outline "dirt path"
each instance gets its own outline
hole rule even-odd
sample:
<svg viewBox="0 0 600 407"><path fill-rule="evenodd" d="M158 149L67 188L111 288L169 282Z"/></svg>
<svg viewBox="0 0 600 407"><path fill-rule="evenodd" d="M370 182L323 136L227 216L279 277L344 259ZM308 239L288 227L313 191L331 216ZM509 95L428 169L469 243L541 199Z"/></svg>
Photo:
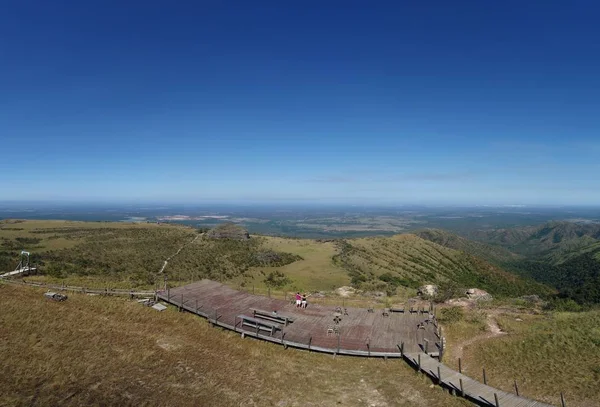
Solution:
<svg viewBox="0 0 600 407"><path fill-rule="evenodd" d="M179 254L186 246L191 244L195 242L202 234L199 234L195 236L193 240L189 242L182 245L177 251L177 252L170 256L165 260L163 265L159 272L159 274L163 273L163 272L171 259Z"/></svg>
<svg viewBox="0 0 600 407"><path fill-rule="evenodd" d="M488 314L486 320L487 328L486 332L471 338L463 342L456 347L455 354L455 358L463 358L464 348L472 345L478 342L485 340L491 339L495 337L501 336L506 334L506 332L502 331L498 324L496 320L496 314Z"/></svg>

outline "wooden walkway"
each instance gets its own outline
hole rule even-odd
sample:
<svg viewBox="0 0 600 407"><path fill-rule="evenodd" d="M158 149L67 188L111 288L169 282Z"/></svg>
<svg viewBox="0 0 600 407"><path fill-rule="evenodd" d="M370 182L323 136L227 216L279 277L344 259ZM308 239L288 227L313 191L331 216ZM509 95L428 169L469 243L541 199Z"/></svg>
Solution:
<svg viewBox="0 0 600 407"><path fill-rule="evenodd" d="M513 407L551 407L551 405L522 397L496 389L472 379L458 372L453 370L441 363L437 360L423 353L405 353L405 360L414 367L429 376L435 382L439 385L479 405L486 406Z"/></svg>
<svg viewBox="0 0 600 407"><path fill-rule="evenodd" d="M214 324L250 336L288 346L336 354L378 357L402 357L402 352L422 352L426 343L428 353L437 357L441 344L434 322L423 323L429 319L429 312L390 312L388 316L384 316L381 309L376 309L370 312L366 309L348 307L340 316L341 320L338 325L334 321L336 307L311 304L305 309L297 308L292 301L269 298L235 290L217 282L206 280L156 293L157 297L182 309L204 317ZM263 310L269 312L276 311L279 316L292 318L294 322L275 331L273 335L242 325L239 315L253 316L252 309ZM339 330L339 335L329 330L334 327ZM424 324L424 328L418 329L420 323Z"/></svg>

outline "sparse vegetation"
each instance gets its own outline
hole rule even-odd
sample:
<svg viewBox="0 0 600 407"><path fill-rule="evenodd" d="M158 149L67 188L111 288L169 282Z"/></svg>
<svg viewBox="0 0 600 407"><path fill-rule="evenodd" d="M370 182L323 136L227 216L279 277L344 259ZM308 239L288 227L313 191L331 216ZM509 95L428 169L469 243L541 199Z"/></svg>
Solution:
<svg viewBox="0 0 600 407"><path fill-rule="evenodd" d="M457 306L450 307L441 309L438 319L441 323L448 324L453 324L461 321L464 317L464 312L462 308Z"/></svg>

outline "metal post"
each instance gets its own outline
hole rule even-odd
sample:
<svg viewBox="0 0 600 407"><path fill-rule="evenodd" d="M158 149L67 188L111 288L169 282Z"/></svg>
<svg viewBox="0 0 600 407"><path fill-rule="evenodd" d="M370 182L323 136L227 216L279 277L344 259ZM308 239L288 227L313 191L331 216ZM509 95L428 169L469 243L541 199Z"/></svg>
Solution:
<svg viewBox="0 0 600 407"><path fill-rule="evenodd" d="M369 358L371 356L370 351L370 344L368 343L366 345L368 350L368 354Z"/></svg>
<svg viewBox="0 0 600 407"><path fill-rule="evenodd" d="M440 365L437 366L438 380L438 384L441 385L442 383L441 370Z"/></svg>
<svg viewBox="0 0 600 407"><path fill-rule="evenodd" d="M500 404L498 398L497 393L494 393L495 403L496 407L500 407Z"/></svg>
<svg viewBox="0 0 600 407"><path fill-rule="evenodd" d="M340 349L340 335L338 332L337 345L337 353L339 353Z"/></svg>
<svg viewBox="0 0 600 407"><path fill-rule="evenodd" d="M461 358L458 358L458 363L459 373L463 374L462 373L462 367Z"/></svg>
<svg viewBox="0 0 600 407"><path fill-rule="evenodd" d="M561 403L562 407L566 407L566 405L563 394L562 392L560 393L561 397Z"/></svg>
<svg viewBox="0 0 600 407"><path fill-rule="evenodd" d="M311 349L312 335L309 339L308 346L308 350L310 351Z"/></svg>
<svg viewBox="0 0 600 407"><path fill-rule="evenodd" d="M419 352L418 357L418 361L416 362L418 362L417 366L418 368L418 372L420 372L421 368L421 356Z"/></svg>
<svg viewBox="0 0 600 407"><path fill-rule="evenodd" d="M516 395L519 396L519 390L516 380L514 380L514 384Z"/></svg>
<svg viewBox="0 0 600 407"><path fill-rule="evenodd" d="M402 358L404 355L404 341L403 343L402 341L400 350L401 356Z"/></svg>
<svg viewBox="0 0 600 407"><path fill-rule="evenodd" d="M483 380L485 385L487 385L487 380L485 368L483 368Z"/></svg>
<svg viewBox="0 0 600 407"><path fill-rule="evenodd" d="M464 397L465 395L464 391L463 382L462 378L459 378L459 382L460 386L461 396Z"/></svg>
<svg viewBox="0 0 600 407"><path fill-rule="evenodd" d="M424 349L426 354L428 354L429 341L428 339L424 339L425 343Z"/></svg>

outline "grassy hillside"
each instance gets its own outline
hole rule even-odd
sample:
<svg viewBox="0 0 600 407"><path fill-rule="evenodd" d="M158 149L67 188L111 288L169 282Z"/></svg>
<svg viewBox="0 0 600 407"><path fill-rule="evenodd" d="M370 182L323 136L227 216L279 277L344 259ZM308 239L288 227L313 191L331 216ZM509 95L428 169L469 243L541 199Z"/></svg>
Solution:
<svg viewBox="0 0 600 407"><path fill-rule="evenodd" d="M463 364L467 373L475 377L481 377L481 367L485 367L491 384L510 391L513 385L513 378L518 380L521 393L557 405L559 401L559 392L564 392L568 406L579 407L600 407L600 399L597 388L600 381L600 310L581 313L554 313L541 316L529 315L519 315L519 322L515 315L504 315L498 318L501 328L509 334L477 345L467 349L465 357L467 362Z"/></svg>
<svg viewBox="0 0 600 407"><path fill-rule="evenodd" d="M495 295L506 296L548 292L547 288L520 278L467 253L447 248L414 235L399 235L391 237L353 239L327 242L312 240L239 235L240 239L217 239L187 227L169 225L28 221L16 223L1 223L2 250L0 256L6 271L15 268L21 248L32 252L32 260L38 264L45 275L37 278L84 286L141 287L152 288L167 279L171 285L184 284L204 277L241 286L270 287L291 290L332 290L340 286L351 284L366 290L382 291L407 297L414 295L419 285L426 283L482 288ZM159 273L168 257L169 262L163 273Z"/></svg>
<svg viewBox="0 0 600 407"><path fill-rule="evenodd" d="M445 247L465 252L495 264L501 265L523 259L521 256L501 246L488 244L473 240L468 239L447 231L438 229L425 229L414 233L422 238L433 242Z"/></svg>
<svg viewBox="0 0 600 407"><path fill-rule="evenodd" d="M152 288L166 277L172 285L206 277L223 281L239 276L255 266L283 266L300 258L290 253L276 252L268 247L263 247L264 242L261 238L245 240L213 239L199 235L195 229L182 226L148 224L54 221L1 221L0 226L0 270L13 270L19 261L19 252L24 249L32 252L31 261L38 265L46 280L61 281L66 279L69 283L83 286L140 287ZM173 258L163 274L158 274L166 259L178 252L181 247L180 253Z"/></svg>
<svg viewBox="0 0 600 407"><path fill-rule="evenodd" d="M128 300L72 294L65 303L46 302L41 291L32 288L11 286L0 283L0 359L3 363L0 378L0 406L73 406L90 405L141 406L231 406L322 407L337 405L355 407L378 406L455 407L471 405L430 386L431 382L416 374L402 361L337 357L286 349L269 343L240 338L238 334L213 328L205 321L186 313L177 313L173 308L161 313Z"/></svg>
<svg viewBox="0 0 600 407"><path fill-rule="evenodd" d="M577 223L560 221L546 223L536 227L529 227L480 231L473 233L472 237L485 243L501 246L512 252L526 256L544 259L554 264L559 264L567 259L597 248L600 242L600 224Z"/></svg>
<svg viewBox="0 0 600 407"><path fill-rule="evenodd" d="M427 283L446 285L455 284L463 288L476 287L484 289L495 295L510 296L537 293L547 293L551 291L546 287L531 281L523 279L464 252L444 247L438 244L411 234L405 234L387 238L368 238L344 241L340 243L340 254L335 257L335 261L348 271L355 285L385 289L392 289L396 286L415 288L422 284Z"/></svg>
<svg viewBox="0 0 600 407"><path fill-rule="evenodd" d="M571 298L582 304L600 303L600 225L565 222L550 222L542 226L480 232L477 237L490 243L469 240L444 231L423 231L419 235L448 247L455 248L491 261L505 269L554 287L559 290L561 297Z"/></svg>

